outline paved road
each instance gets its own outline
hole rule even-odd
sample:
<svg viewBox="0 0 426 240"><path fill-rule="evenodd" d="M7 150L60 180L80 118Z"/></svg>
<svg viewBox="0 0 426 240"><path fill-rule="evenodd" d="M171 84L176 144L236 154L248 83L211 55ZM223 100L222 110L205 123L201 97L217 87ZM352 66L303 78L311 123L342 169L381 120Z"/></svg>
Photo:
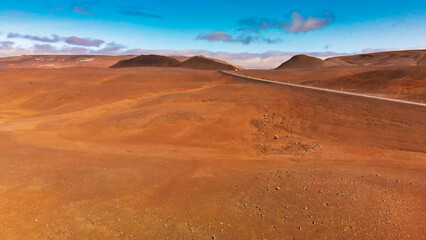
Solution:
<svg viewBox="0 0 426 240"><path fill-rule="evenodd" d="M376 99L386 101L396 102L401 103L426 107L426 104L417 102L389 98L370 95L342 91L323 88L314 87L296 84L283 82L276 81L263 79L260 78L247 76L235 73L236 72L230 72L222 70L220 72L224 74L230 75L236 77L257 81L270 83L284 85L293 87L309 89L327 92L331 92L341 94L356 96L360 97Z"/></svg>

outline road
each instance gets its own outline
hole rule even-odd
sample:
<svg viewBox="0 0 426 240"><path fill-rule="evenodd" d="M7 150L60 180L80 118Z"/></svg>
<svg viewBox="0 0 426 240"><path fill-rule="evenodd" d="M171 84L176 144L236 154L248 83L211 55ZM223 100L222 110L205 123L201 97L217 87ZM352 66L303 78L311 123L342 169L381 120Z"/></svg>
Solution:
<svg viewBox="0 0 426 240"><path fill-rule="evenodd" d="M255 77L247 76L239 74L222 70L221 69L221 73L245 79L263 82L277 84L294 87L301 88L310 89L319 91L336 93L340 94L349 95L367 98L375 99L384 101L388 101L401 103L426 107L426 103L422 103L404 100L389 98L363 94L358 93L348 92L336 90L308 86L290 83L276 81L259 78Z"/></svg>

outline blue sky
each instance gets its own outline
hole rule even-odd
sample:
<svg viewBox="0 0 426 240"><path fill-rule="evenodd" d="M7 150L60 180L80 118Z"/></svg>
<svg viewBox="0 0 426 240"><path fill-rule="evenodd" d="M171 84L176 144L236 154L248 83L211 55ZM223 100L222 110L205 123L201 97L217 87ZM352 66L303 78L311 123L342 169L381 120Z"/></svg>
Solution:
<svg viewBox="0 0 426 240"><path fill-rule="evenodd" d="M74 1L66 0L60 1L46 0L40 1L28 0L0 1L0 45L0 56L24 53L73 53L82 52L108 54L136 53L138 49L149 50L172 50L176 51L201 50L209 52L223 52L259 54L272 51L291 53L296 52L321 53L325 52L342 53L358 53L366 50L423 48L426 44L426 1L412 0L369 0L339 0L257 1L191 0L177 1L163 0L127 1L103 0ZM102 44L90 44L96 40L102 41ZM75 37L72 42L69 37Z"/></svg>

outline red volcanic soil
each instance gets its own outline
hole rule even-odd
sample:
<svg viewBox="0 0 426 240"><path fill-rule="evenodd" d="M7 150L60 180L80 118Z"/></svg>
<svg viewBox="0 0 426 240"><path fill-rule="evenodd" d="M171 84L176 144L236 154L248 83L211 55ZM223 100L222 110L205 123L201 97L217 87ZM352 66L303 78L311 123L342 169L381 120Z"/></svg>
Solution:
<svg viewBox="0 0 426 240"><path fill-rule="evenodd" d="M130 59L128 59L122 60L115 64L110 67L112 68L116 68L135 67L177 67L180 63L181 62L176 59L171 57L156 55L143 55Z"/></svg>
<svg viewBox="0 0 426 240"><path fill-rule="evenodd" d="M204 70L234 70L239 68L235 66L226 62L209 58L207 58L200 56L194 56L183 62L179 64L179 67L186 68Z"/></svg>
<svg viewBox="0 0 426 240"><path fill-rule="evenodd" d="M243 80L222 75L216 71L203 71L180 68L146 68L113 69L87 68L63 69L2 69L0 75L0 239L416 239L423 239L426 234L424 226L426 206L426 130L426 112L424 107ZM295 79L319 74L296 70L270 71L281 72ZM344 69L336 72L323 72L326 76L343 77L356 72Z"/></svg>
<svg viewBox="0 0 426 240"><path fill-rule="evenodd" d="M25 55L23 56L0 58L0 69L7 68L59 68L82 67L97 67L104 68L108 67L117 62L121 60L130 58L135 57L130 55L128 56L115 56L93 55Z"/></svg>
<svg viewBox="0 0 426 240"><path fill-rule="evenodd" d="M313 57L301 54L302 55L296 55L294 56L289 60L285 62L275 69L278 70L282 69L301 68L314 68L321 67L323 64L323 60L318 58Z"/></svg>

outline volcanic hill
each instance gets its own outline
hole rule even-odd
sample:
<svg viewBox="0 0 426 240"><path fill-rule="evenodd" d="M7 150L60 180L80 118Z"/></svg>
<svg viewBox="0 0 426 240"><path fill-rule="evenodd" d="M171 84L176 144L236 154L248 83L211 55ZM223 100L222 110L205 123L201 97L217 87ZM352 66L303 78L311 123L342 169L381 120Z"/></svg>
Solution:
<svg viewBox="0 0 426 240"><path fill-rule="evenodd" d="M276 70L294 68L314 68L321 67L323 63L323 60L321 59L306 55L302 54L293 56L290 60L289 60L285 62L278 67L277 66Z"/></svg>
<svg viewBox="0 0 426 240"><path fill-rule="evenodd" d="M154 55L152 54L150 55L141 55L134 58L119 61L119 62L111 66L110 68L115 68L134 67L177 67L180 63L177 59L170 57L158 55Z"/></svg>
<svg viewBox="0 0 426 240"><path fill-rule="evenodd" d="M335 57L329 58L325 60L325 66L426 66L426 50L409 50L407 51L392 51L363 54Z"/></svg>
<svg viewBox="0 0 426 240"><path fill-rule="evenodd" d="M235 66L226 62L208 58L201 56L195 56L179 64L179 67L194 69L205 70L234 70L239 68Z"/></svg>

